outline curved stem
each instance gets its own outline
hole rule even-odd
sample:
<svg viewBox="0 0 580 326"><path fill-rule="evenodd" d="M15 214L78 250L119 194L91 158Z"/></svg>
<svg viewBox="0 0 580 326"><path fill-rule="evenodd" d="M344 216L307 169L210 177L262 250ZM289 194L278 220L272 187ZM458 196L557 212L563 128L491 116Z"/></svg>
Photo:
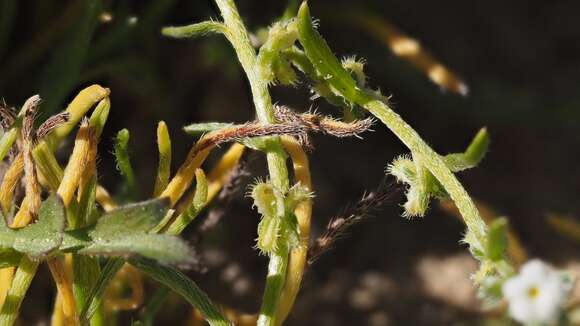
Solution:
<svg viewBox="0 0 580 326"><path fill-rule="evenodd" d="M260 121L266 123L275 123L275 118L267 82L261 79L255 51L250 42L246 28L240 16L233 0L214 0L221 12L227 31L225 35L231 43L246 74L250 85L257 116ZM263 301L258 322L259 325L275 325L275 313L277 309L279 299L286 276L288 249L284 249L284 252L272 255L268 268L268 273ZM267 159L270 178L274 185L284 192L288 189L289 185L285 154L280 151L267 152ZM279 137L274 137L274 142L279 144Z"/></svg>
<svg viewBox="0 0 580 326"><path fill-rule="evenodd" d="M276 312L276 324L279 325L285 320L292 308L300 287L306 263L309 243L312 208L312 200L307 200L300 203L296 208L294 212L296 216L300 233L300 242L298 246L290 251L286 280L283 291L280 298L280 303ZM290 155L293 165L295 180L312 192L312 185L308 158L302 147L295 138L287 136L282 136L282 142L283 146Z"/></svg>
<svg viewBox="0 0 580 326"><path fill-rule="evenodd" d="M483 253L486 236L487 228L485 223L481 217L477 208L468 194L456 177L449 169L446 165L441 156L429 147L413 128L409 125L383 101L376 99L370 94L360 95L360 101L357 103L365 108L384 123L412 152L420 158L422 162L444 187L456 205L462 216L464 217L468 231L465 239L473 248Z"/></svg>

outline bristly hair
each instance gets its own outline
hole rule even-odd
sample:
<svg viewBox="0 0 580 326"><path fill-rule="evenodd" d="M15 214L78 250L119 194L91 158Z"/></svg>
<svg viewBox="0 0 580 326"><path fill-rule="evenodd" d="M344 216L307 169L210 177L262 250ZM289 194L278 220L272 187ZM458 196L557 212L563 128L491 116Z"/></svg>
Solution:
<svg viewBox="0 0 580 326"><path fill-rule="evenodd" d="M65 123L69 121L70 113L68 112L64 111L50 117L41 124L38 129L36 133L36 138L41 139L47 136L51 132Z"/></svg>
<svg viewBox="0 0 580 326"><path fill-rule="evenodd" d="M306 132L306 128L302 125L289 123L281 124L263 124L259 122L249 122L244 124L228 127L211 132L203 136L195 146L195 151L200 152L212 146L218 146L225 143L235 141L239 141L247 138L268 136L281 135L285 135L300 136Z"/></svg>
<svg viewBox="0 0 580 326"><path fill-rule="evenodd" d="M33 218L37 216L41 201L41 194L40 187L38 180L34 161L32 157L32 150L36 140L34 129L34 123L37 112L37 108L41 100L39 96L35 95L26 101L23 107L24 111L24 115L21 132L22 144L22 150L24 162L24 171L25 189L26 195L29 199L29 211Z"/></svg>
<svg viewBox="0 0 580 326"><path fill-rule="evenodd" d="M330 219L325 229L319 237L313 242L308 251L308 264L311 265L323 254L331 249L337 240L345 236L349 228L365 219L371 217L381 209L385 202L398 192L393 188L394 182L388 182L385 176L376 189L370 192L365 192L359 201L353 205L345 209L344 213Z"/></svg>
<svg viewBox="0 0 580 326"><path fill-rule="evenodd" d="M0 124L3 129L6 130L12 126L16 120L16 115L12 109L8 107L4 99L3 98L0 102L0 112L1 124Z"/></svg>
<svg viewBox="0 0 580 326"><path fill-rule="evenodd" d="M374 123L374 118L368 118L351 122L344 122L329 116L323 116L313 111L300 114L285 106L277 106L275 108L275 115L278 120L283 123L288 123L302 125L309 131L329 135L340 138L353 136L360 138L360 134L366 131L372 131L371 128ZM306 148L311 150L313 148L307 134L299 136L300 143Z"/></svg>

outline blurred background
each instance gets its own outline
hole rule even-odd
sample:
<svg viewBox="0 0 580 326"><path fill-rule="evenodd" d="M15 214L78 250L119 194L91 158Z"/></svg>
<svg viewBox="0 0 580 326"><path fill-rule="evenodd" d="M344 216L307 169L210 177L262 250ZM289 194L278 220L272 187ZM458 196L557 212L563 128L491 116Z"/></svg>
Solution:
<svg viewBox="0 0 580 326"><path fill-rule="evenodd" d="M471 195L507 218L530 257L540 257L556 265L580 271L579 241L554 230L547 221L547 215L580 216L580 151L580 46L579 1L448 1L336 0L311 2L311 13L320 20L320 30L338 56L356 55L366 59L370 86L391 95L394 108L440 153L462 151L480 127L487 126L492 139L490 151L480 166L459 175ZM244 122L254 118L248 86L234 53L227 42L220 36L178 41L160 36L161 26L188 24L219 16L212 1L84 1L0 0L0 97L17 108L30 96L39 93L44 100L41 110L43 117L62 110L79 90L95 82L111 89L112 109L100 147L99 178L112 191L122 189L112 154L112 137L123 127L131 132L130 151L140 188L139 199L148 198L152 192L157 158L155 132L158 120L166 120L173 140L174 172L195 140L182 131L183 126L193 122L212 121ZM379 212L350 229L349 234L307 269L304 285L288 325L482 325L487 317L482 312L468 276L477 266L460 241L464 228L461 221L433 203L426 217L409 220L401 217L404 190L391 184L388 199ZM218 302L249 312L258 310L267 260L254 249L257 216L243 190L255 177L266 175L263 156L249 154L246 159L251 176L246 177L237 196L215 204L225 208L221 221L211 228L203 228L204 214L185 232L205 258L210 272L189 274ZM313 222L314 237L319 234L329 220L378 186L387 164L407 150L384 126L378 124L361 140L314 137L315 150L310 157L316 195ZM470 91L465 97L434 84L423 72L391 52L386 43L351 17L360 12L371 14L419 41L434 57L464 80ZM253 33L269 25L284 12L286 1L238 0L239 10ZM51 310L54 290L45 272L33 287L23 306L24 325L42 322ZM304 111L314 107L327 114L338 115L339 111L322 100L312 101L305 85L271 88L274 101ZM192 311L176 298L161 313L159 323L188 319ZM219 155L214 154L207 164L206 172Z"/></svg>

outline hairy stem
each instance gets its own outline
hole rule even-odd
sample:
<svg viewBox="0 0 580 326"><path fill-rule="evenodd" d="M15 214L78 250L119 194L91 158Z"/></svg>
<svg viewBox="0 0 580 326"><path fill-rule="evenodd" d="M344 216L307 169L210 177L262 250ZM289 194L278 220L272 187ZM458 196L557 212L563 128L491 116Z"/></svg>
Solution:
<svg viewBox="0 0 580 326"><path fill-rule="evenodd" d="M221 12L227 31L225 35L231 43L246 74L250 85L257 116L260 121L266 123L275 123L274 112L267 82L260 78L259 68L256 53L250 42L247 30L240 16L233 0L214 0ZM288 250L284 253L276 254L271 257L268 269L268 273L262 306L260 310L259 325L275 325L275 314L286 275ZM267 152L267 159L270 178L274 185L284 192L288 189L289 185L285 154L280 151ZM274 142L279 143L279 138L275 137Z"/></svg>
<svg viewBox="0 0 580 326"><path fill-rule="evenodd" d="M312 200L310 199L300 203L295 209L295 213L300 231L300 242L298 246L290 251L290 255L288 261L288 269L283 291L280 299L280 303L276 312L276 324L280 325L290 313L299 290L304 272L307 257L309 242L311 220L312 208ZM294 170L295 182L298 182L312 192L311 178L308 158L298 141L294 137L283 136L282 141L284 147L289 154L291 158Z"/></svg>
<svg viewBox="0 0 580 326"><path fill-rule="evenodd" d="M461 214L464 218L468 229L468 233L466 239L473 248L483 252L486 236L487 228L477 208L464 188L446 165L441 156L429 147L413 128L409 125L383 101L374 98L370 95L362 95L358 104L362 106L379 119L412 151L413 155L417 155L421 161L445 188L456 205Z"/></svg>

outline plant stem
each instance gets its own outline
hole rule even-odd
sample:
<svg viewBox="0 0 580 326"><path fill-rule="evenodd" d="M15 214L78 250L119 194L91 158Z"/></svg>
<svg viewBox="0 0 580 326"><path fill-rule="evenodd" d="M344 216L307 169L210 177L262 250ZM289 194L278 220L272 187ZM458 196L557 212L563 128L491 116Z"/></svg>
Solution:
<svg viewBox="0 0 580 326"><path fill-rule="evenodd" d="M266 123L275 123L275 118L267 82L260 78L259 68L256 53L250 42L246 28L240 16L233 0L214 0L221 12L227 31L225 35L231 43L246 74L250 85L257 116L260 121ZM268 269L268 273L262 306L260 310L258 325L275 325L275 314L286 276L288 251L287 247L282 253L271 255ZM266 153L270 178L274 185L284 192L289 188L288 172L286 166L286 156L281 150ZM279 144L279 138L275 137L274 142Z"/></svg>
<svg viewBox="0 0 580 326"><path fill-rule="evenodd" d="M33 279L39 264L40 263L30 260L28 257L24 256L20 262L14 276L13 282L0 312L0 326L9 326L13 325L17 318L20 306Z"/></svg>
<svg viewBox="0 0 580 326"><path fill-rule="evenodd" d="M429 147L413 128L409 125L383 101L376 99L371 94L361 95L358 104L365 108L384 123L408 148L412 151L413 155L418 155L422 162L444 187L456 205L461 214L464 218L468 229L466 240L473 248L484 252L484 247L487 229L486 224L480 216L479 211L466 191L454 175L446 165L441 156Z"/></svg>
<svg viewBox="0 0 580 326"><path fill-rule="evenodd" d="M288 269L283 291L280 298L280 303L276 312L276 324L280 325L291 311L300 287L305 268L308 251L313 200L309 199L300 203L296 208L294 212L296 216L300 233L300 241L299 245L291 250L288 260ZM308 189L308 191L312 191L312 185L308 158L301 145L295 138L287 136L282 136L282 142L284 147L290 156L293 164L295 182L300 184Z"/></svg>

